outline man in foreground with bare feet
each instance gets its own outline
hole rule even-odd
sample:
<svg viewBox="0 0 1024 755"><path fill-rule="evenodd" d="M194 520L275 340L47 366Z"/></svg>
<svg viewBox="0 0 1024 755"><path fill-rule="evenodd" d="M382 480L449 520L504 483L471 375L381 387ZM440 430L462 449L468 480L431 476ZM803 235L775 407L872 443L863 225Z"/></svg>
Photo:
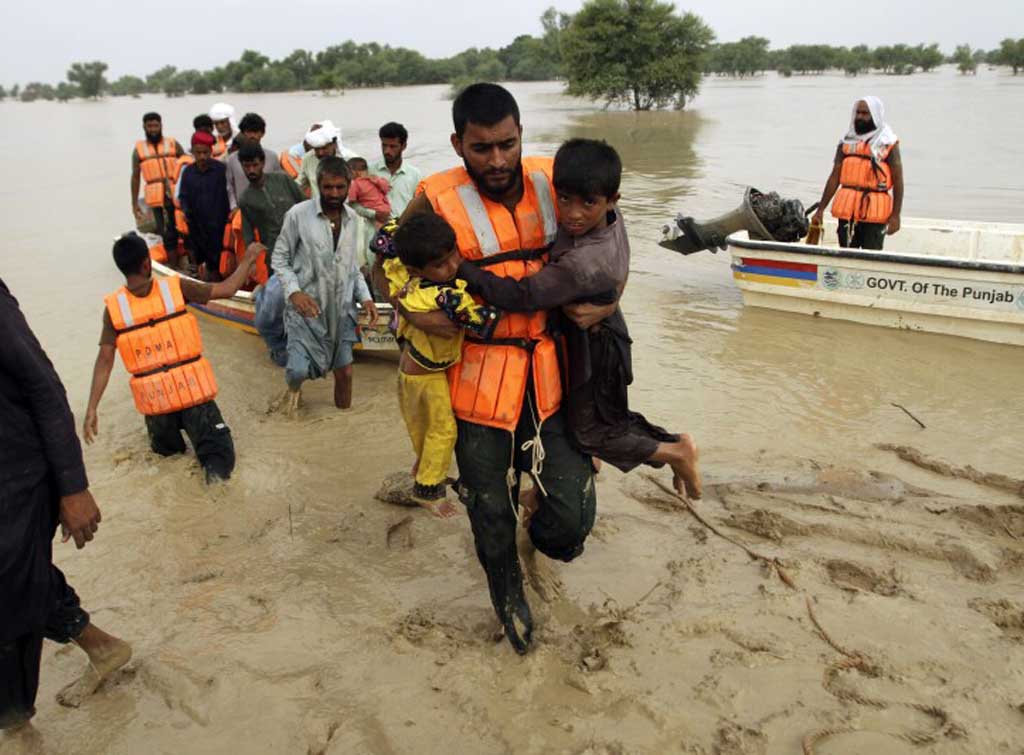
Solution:
<svg viewBox="0 0 1024 755"><path fill-rule="evenodd" d="M75 707L98 687L103 680L131 658L131 646L94 626L75 592L52 561L52 538L59 522L65 542L73 538L79 550L93 539L102 516L89 490L79 443L63 385L5 284L0 281L0 390L0 532L0 729L32 731L29 723L35 712L43 638L77 645L88 655L89 665L81 678L58 693L58 702Z"/></svg>

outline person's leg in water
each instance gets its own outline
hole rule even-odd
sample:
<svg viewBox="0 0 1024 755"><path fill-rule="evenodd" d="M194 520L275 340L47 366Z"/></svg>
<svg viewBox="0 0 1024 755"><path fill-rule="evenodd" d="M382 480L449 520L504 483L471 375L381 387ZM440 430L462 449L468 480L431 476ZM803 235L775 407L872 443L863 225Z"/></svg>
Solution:
<svg viewBox="0 0 1024 755"><path fill-rule="evenodd" d="M205 472L207 484L229 479L235 465L235 452L230 428L226 424L215 401L211 400L202 404L182 411L181 420L185 431Z"/></svg>
<svg viewBox="0 0 1024 755"><path fill-rule="evenodd" d="M351 364L347 366L333 370L334 382L334 402L336 407L340 409L351 409L352 401L353 375L353 367Z"/></svg>
<svg viewBox="0 0 1024 755"><path fill-rule="evenodd" d="M457 429L450 403L447 380L444 371L413 375L402 372L400 363L399 380L399 404L417 459L412 472L415 479L412 500L438 518L449 518L459 512L447 498L448 471L452 458L457 436Z"/></svg>
<svg viewBox="0 0 1024 755"><path fill-rule="evenodd" d="M267 346L271 360L281 368L287 364L287 338L284 328L283 317L285 305L283 287L278 276L273 275L266 283L255 291L253 296L255 308L254 325Z"/></svg>
<svg viewBox="0 0 1024 755"><path fill-rule="evenodd" d="M334 387L334 402L336 407L340 409L350 409L352 404L353 376L353 343L343 340L338 343L333 365Z"/></svg>
<svg viewBox="0 0 1024 755"><path fill-rule="evenodd" d="M523 591L523 580L515 539L517 521L514 507L518 489L518 481L510 492L507 482L507 473L511 459L513 435L506 431L459 420L456 453L460 474L458 491L470 520L477 555L486 575L493 608L508 640L519 655L527 652L532 639L532 616Z"/></svg>
<svg viewBox="0 0 1024 755"><path fill-rule="evenodd" d="M166 414L158 415L148 415L144 417L151 448L154 452L162 456L170 456L185 453L187 449L185 442L182 436L182 425L179 411Z"/></svg>

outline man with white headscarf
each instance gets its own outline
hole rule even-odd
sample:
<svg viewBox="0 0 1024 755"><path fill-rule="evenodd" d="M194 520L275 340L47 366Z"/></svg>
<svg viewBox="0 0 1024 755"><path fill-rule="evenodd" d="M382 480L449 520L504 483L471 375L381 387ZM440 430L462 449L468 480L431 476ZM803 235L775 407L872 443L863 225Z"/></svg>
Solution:
<svg viewBox="0 0 1024 755"><path fill-rule="evenodd" d="M903 171L897 136L885 120L883 103L875 96L865 96L854 103L850 126L837 148L832 172L825 186L819 205L812 222L820 225L824 210L833 199L832 214L838 221L838 234L841 247L882 250L886 234L894 234L899 230L904 188Z"/></svg>
<svg viewBox="0 0 1024 755"><path fill-rule="evenodd" d="M342 146L341 137L341 129L336 126L329 120L323 120L318 126L314 126L304 137L304 141L311 149L303 156L296 182L302 190L315 199L319 196L317 181L317 168L321 160L327 157L334 156L347 160L358 155Z"/></svg>
<svg viewBox="0 0 1024 755"><path fill-rule="evenodd" d="M234 121L235 109L227 103L220 102L215 104L210 108L209 117L213 120L216 140L213 150L213 157L220 160L225 160L237 127Z"/></svg>

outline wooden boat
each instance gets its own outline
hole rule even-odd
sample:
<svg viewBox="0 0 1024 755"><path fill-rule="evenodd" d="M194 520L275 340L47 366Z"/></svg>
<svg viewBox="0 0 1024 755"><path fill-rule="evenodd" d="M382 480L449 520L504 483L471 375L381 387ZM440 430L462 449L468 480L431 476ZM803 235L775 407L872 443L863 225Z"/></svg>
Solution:
<svg viewBox="0 0 1024 755"><path fill-rule="evenodd" d="M189 307L202 318L258 336L254 323L255 309L252 292L240 290L231 299L215 299L204 305L190 303ZM376 303L379 314L378 322L372 329L366 328L367 314L361 310L359 314L359 331L362 341L353 348L357 350L387 352L398 352L398 347L394 335L388 327L393 315L393 307L387 303ZM156 274L163 276L179 276L185 278L189 277L160 262L153 260L153 269Z"/></svg>
<svg viewBox="0 0 1024 755"><path fill-rule="evenodd" d="M884 251L838 248L835 221L827 222L821 245L754 240L744 231L731 234L726 241L732 260L732 272L746 305L878 325L924 331L1024 346L1024 224L932 220L907 218L898 233L886 239Z"/></svg>

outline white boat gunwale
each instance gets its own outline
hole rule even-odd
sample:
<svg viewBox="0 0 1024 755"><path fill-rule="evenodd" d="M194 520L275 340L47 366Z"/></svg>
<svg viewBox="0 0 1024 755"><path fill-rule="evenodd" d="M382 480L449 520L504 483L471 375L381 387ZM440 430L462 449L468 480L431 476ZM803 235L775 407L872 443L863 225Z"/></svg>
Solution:
<svg viewBox="0 0 1024 755"><path fill-rule="evenodd" d="M977 260L967 260L951 257L865 250L846 248L836 248L805 244L801 242L782 242L748 239L734 233L727 238L727 244L741 249L760 250L843 259L853 259L866 261L959 269L1001 273L1024 274L1024 265L997 261Z"/></svg>

